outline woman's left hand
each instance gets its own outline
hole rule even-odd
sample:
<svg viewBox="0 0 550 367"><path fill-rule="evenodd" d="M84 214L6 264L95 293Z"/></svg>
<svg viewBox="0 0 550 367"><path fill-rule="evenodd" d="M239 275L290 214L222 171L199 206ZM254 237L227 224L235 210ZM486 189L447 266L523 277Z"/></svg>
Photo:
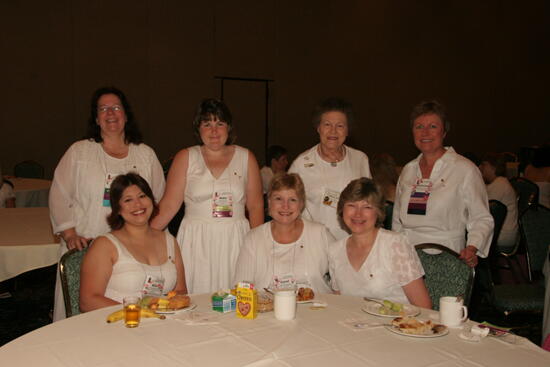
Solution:
<svg viewBox="0 0 550 367"><path fill-rule="evenodd" d="M461 259L469 266L473 268L473 267L477 266L478 262L477 252L477 248L471 245L470 245L463 249L460 253L460 259Z"/></svg>

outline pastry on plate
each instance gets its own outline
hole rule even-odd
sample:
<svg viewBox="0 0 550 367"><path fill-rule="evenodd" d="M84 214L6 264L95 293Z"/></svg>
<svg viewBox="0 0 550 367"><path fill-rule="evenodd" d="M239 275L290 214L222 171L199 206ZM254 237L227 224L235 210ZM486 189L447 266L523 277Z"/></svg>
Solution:
<svg viewBox="0 0 550 367"><path fill-rule="evenodd" d="M297 301L299 302L306 301L314 299L315 295L313 290L310 288L304 287L300 287L297 294Z"/></svg>

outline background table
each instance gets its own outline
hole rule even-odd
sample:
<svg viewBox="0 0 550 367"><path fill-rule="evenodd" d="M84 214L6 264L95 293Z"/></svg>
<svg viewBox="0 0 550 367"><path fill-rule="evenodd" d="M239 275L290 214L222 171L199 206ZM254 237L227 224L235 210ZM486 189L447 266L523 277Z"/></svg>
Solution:
<svg viewBox="0 0 550 367"><path fill-rule="evenodd" d="M145 319L137 329L124 328L122 321L112 324L105 323L106 316L121 306L114 306L63 320L34 331L7 344L0 348L0 359L4 365L41 366L165 366L310 366L314 367L333 366L435 367L550 366L550 354L523 338L517 337L517 344L511 344L489 337L478 343L465 341L459 338L460 329L452 329L448 335L429 339L416 338L398 335L382 327L353 331L338 322L351 318L359 318L374 322L389 322L389 319L369 315L361 311L362 300L355 297L322 295L317 298L327 301L329 305L325 310L312 310L308 304L298 305L297 319L292 321L277 321L272 312L259 315L256 320L238 319L233 313L220 316L218 324L204 325L188 325L178 319L182 314L170 316L165 320ZM209 295L192 296L192 302L198 305L197 311L208 311L210 307ZM421 317L438 314L434 311L425 310Z"/></svg>
<svg viewBox="0 0 550 367"><path fill-rule="evenodd" d="M10 177L9 181L13 183L14 187L14 191L16 198L16 207L48 207L48 201L49 191L52 183L50 180L30 178L16 178Z"/></svg>
<svg viewBox="0 0 550 367"><path fill-rule="evenodd" d="M50 222L48 208L0 208L0 282L9 279L27 271L55 264L58 261L59 243L58 239L53 235Z"/></svg>

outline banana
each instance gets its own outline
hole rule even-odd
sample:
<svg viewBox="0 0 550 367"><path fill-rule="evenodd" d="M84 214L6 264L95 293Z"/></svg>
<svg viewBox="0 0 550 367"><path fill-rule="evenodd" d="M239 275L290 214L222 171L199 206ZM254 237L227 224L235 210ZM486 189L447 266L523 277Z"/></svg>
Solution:
<svg viewBox="0 0 550 367"><path fill-rule="evenodd" d="M166 319L165 315L158 314L154 312L154 311L147 308L141 308L140 312L140 316L143 318L153 318ZM107 323L113 323L120 320L124 319L125 315L124 313L124 309L113 312L109 315L108 315L107 319Z"/></svg>
<svg viewBox="0 0 550 367"><path fill-rule="evenodd" d="M164 315L158 314L152 310L148 309L142 308L140 314L142 318L153 318L166 319L166 316Z"/></svg>
<svg viewBox="0 0 550 367"><path fill-rule="evenodd" d="M109 315L108 315L107 319L107 323L111 323L124 319L124 309L113 312Z"/></svg>

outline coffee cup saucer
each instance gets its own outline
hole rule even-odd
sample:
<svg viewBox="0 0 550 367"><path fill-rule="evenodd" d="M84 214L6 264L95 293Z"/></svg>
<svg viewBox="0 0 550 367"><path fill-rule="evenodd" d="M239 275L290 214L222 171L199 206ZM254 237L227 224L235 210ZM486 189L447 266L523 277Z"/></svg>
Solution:
<svg viewBox="0 0 550 367"><path fill-rule="evenodd" d="M459 324L455 326L447 326L448 328L453 329L463 329L466 324L468 323L469 319L468 317L467 319L463 321Z"/></svg>

